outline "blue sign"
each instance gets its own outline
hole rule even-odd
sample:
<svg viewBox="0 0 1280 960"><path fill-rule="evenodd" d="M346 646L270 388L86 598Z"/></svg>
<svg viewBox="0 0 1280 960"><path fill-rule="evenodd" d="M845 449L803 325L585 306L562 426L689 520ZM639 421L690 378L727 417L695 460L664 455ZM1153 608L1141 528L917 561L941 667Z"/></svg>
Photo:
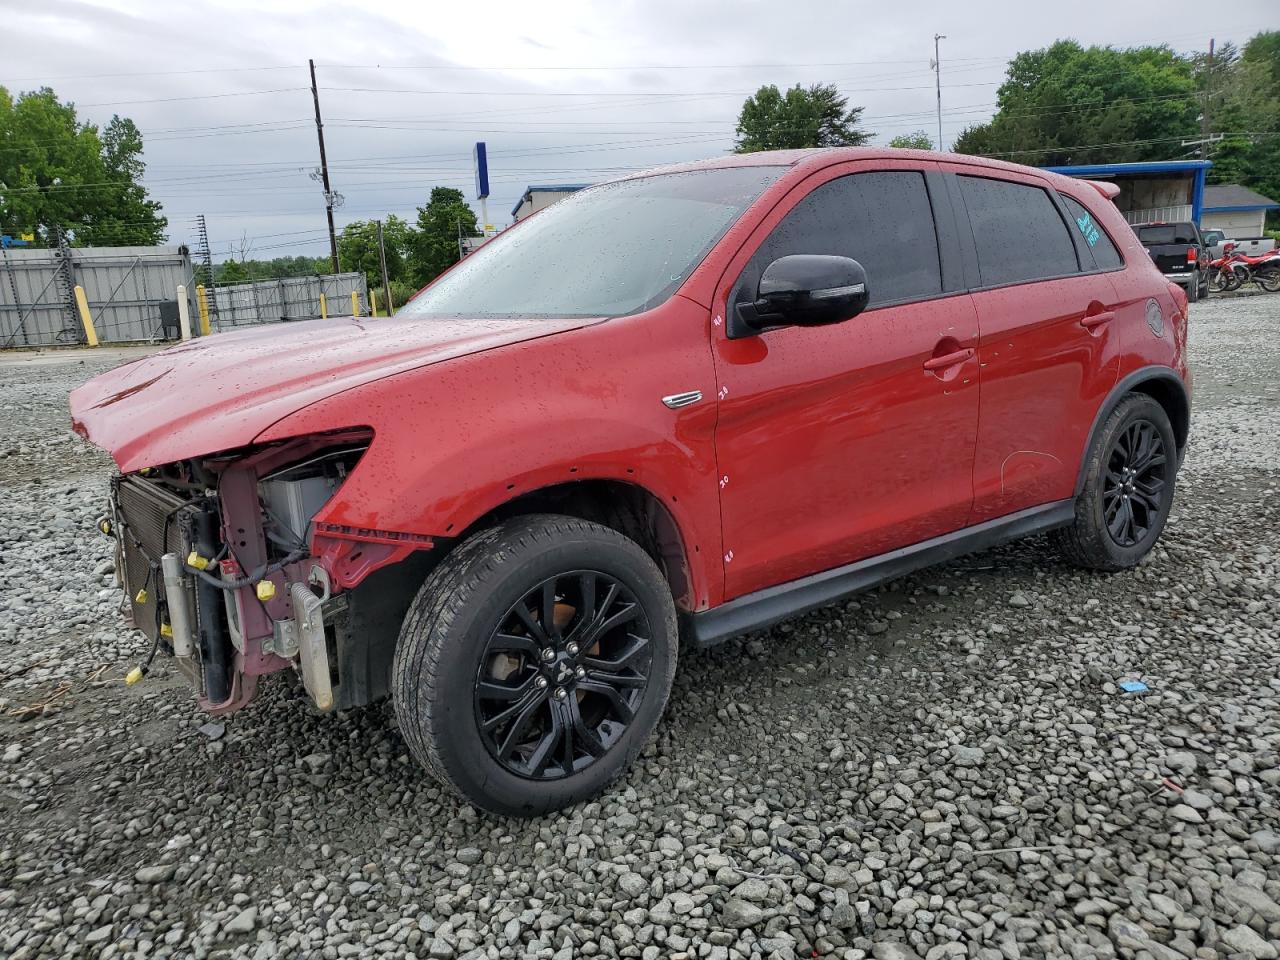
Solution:
<svg viewBox="0 0 1280 960"><path fill-rule="evenodd" d="M488 174L486 146L485 142L476 142L474 149L474 159L476 190L476 199L483 199L488 197L490 192Z"/></svg>

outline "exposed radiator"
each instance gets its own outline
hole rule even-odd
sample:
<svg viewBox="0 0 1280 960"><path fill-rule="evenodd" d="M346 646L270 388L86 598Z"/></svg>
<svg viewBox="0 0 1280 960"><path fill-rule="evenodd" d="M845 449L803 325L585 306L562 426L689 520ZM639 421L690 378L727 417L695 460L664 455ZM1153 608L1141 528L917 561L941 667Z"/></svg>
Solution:
<svg viewBox="0 0 1280 960"><path fill-rule="evenodd" d="M174 552L185 558L187 552L182 533L179 512L188 501L142 478L130 476L118 479L115 486L116 516L124 564L122 575L125 590L131 604L134 623L153 641L157 634L157 605L163 588L162 577L159 567L160 557L167 552ZM146 590L143 602L138 601L139 592Z"/></svg>

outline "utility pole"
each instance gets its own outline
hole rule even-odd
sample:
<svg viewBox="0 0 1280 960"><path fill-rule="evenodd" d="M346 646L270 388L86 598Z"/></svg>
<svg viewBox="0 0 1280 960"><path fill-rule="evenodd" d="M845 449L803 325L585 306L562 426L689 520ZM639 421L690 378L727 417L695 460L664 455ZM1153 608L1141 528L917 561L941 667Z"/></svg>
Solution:
<svg viewBox="0 0 1280 960"><path fill-rule="evenodd" d="M388 318L394 313L394 305L389 282L385 253L383 221L377 220L377 237L381 275L387 308Z"/></svg>
<svg viewBox="0 0 1280 960"><path fill-rule="evenodd" d="M309 58L309 66L319 147L322 183L325 196L326 212L330 244L332 270L335 274L339 272L338 252L333 214L334 196L331 190L326 155L314 60Z"/></svg>
<svg viewBox="0 0 1280 960"><path fill-rule="evenodd" d="M1212 81L1212 73L1214 65L1215 39L1211 38L1209 45L1205 76L1205 89L1201 123L1201 140L1199 155L1201 159L1206 159L1208 155L1211 126L1210 119L1210 105Z"/></svg>
<svg viewBox="0 0 1280 960"><path fill-rule="evenodd" d="M945 35L934 34L935 46L935 57L932 65L935 69L936 79L937 113L938 139L938 151L943 150L941 89L940 78L940 64L939 41L946 38Z"/></svg>

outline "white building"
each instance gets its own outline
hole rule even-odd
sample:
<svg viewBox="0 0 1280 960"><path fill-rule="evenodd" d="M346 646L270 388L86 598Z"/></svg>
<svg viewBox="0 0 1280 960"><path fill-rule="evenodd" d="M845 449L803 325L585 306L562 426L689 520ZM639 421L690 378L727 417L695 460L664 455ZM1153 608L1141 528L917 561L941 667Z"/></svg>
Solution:
<svg viewBox="0 0 1280 960"><path fill-rule="evenodd" d="M1221 229L1228 239L1250 239L1263 237L1266 217L1269 211L1280 209L1280 204L1243 186L1234 184L1205 186L1201 229Z"/></svg>
<svg viewBox="0 0 1280 960"><path fill-rule="evenodd" d="M534 213L579 190L592 185L588 183L575 183L569 184L529 185L520 199L512 210L513 219L517 222Z"/></svg>

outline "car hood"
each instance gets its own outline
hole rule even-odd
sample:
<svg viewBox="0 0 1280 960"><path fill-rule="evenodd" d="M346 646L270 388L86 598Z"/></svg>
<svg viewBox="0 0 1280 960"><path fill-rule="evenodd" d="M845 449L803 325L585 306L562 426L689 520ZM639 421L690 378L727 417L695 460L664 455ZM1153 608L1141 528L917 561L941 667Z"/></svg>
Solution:
<svg viewBox="0 0 1280 960"><path fill-rule="evenodd" d="M69 400L74 431L108 451L123 472L246 446L274 422L312 403L369 382L428 365L582 327L595 321L589 319L481 320L348 317L259 327L197 339L111 370L75 389ZM364 424L358 398L353 398L350 419L334 428Z"/></svg>

